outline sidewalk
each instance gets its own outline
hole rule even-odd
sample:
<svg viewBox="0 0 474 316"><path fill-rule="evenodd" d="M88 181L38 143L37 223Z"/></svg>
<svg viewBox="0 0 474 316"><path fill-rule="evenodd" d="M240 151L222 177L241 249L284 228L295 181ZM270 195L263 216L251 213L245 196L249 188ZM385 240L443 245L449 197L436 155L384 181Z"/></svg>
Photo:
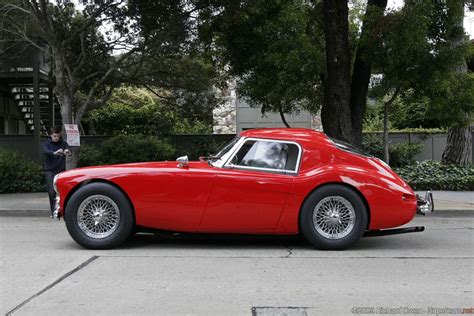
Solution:
<svg viewBox="0 0 474 316"><path fill-rule="evenodd" d="M0 216L49 216L49 201L47 193L17 193L13 194L0 194ZM435 208L435 212L447 211L454 212L467 212L472 211L474 215L474 191L433 191ZM423 196L425 192L421 191L422 192L416 192Z"/></svg>

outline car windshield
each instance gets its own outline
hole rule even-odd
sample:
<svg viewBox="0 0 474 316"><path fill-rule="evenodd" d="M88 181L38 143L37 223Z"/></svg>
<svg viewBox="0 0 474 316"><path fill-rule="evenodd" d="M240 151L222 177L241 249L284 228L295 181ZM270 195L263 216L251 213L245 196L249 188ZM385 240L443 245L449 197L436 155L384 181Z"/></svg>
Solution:
<svg viewBox="0 0 474 316"><path fill-rule="evenodd" d="M213 157L217 158L221 158L224 155L238 142L239 138L237 136L233 138L232 141L224 145L219 149L218 153L213 156Z"/></svg>
<svg viewBox="0 0 474 316"><path fill-rule="evenodd" d="M209 163L212 164L212 161L221 159L224 155L228 153L239 140L240 138L237 136L234 138L228 143L224 145L218 150L217 154L214 155L209 159Z"/></svg>
<svg viewBox="0 0 474 316"><path fill-rule="evenodd" d="M330 138L332 142L336 145L337 148L353 153L365 156L371 156L361 149L354 146L348 143L334 138Z"/></svg>

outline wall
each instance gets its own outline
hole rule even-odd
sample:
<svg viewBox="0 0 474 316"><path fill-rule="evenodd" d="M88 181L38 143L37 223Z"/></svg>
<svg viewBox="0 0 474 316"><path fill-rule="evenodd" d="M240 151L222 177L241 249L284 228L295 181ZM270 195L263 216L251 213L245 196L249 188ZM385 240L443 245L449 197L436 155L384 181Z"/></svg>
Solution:
<svg viewBox="0 0 474 316"><path fill-rule="evenodd" d="M236 99L236 122L237 132L240 132L246 129L254 128L277 127L285 127L279 113L273 112L268 112L262 116L260 107L251 107L244 99ZM322 128L319 115L312 115L307 111L301 111L296 114L285 114L285 119L291 127L310 128L317 130L322 130Z"/></svg>
<svg viewBox="0 0 474 316"><path fill-rule="evenodd" d="M389 138L392 144L404 142L419 142L423 143L423 151L417 156L417 160L421 161L426 160L440 160L446 144L447 134L432 134L410 133L390 133ZM209 142L214 141L218 143L229 141L235 135L231 134L225 135L173 135L169 136L169 141L177 147L184 148L188 147L192 150L193 145L202 142ZM34 157L33 135L0 135L0 147L14 149L28 157ZM109 137L107 136L81 136L81 144L93 144L97 145ZM470 156L471 163L474 163L473 159L474 153L474 145L473 150ZM48 137L42 137L43 141ZM474 140L474 131L473 138Z"/></svg>
<svg viewBox="0 0 474 316"><path fill-rule="evenodd" d="M260 107L252 107L243 99L238 97L236 90L236 84L235 80L230 80L226 89L222 91L218 90L216 93L222 95L223 103L213 110L213 117L214 121L213 130L213 134L234 134L242 131L246 129L270 127L285 127L279 113L275 112L268 112L262 115ZM299 113L291 114L285 114L285 119L291 127L311 128L315 130L322 130L321 118L319 114L313 115L306 111L300 111Z"/></svg>

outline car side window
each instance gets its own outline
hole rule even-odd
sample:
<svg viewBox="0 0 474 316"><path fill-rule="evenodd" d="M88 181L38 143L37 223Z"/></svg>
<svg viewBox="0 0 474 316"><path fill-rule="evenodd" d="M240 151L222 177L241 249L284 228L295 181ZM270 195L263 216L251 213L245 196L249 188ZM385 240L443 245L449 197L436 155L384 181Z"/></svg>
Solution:
<svg viewBox="0 0 474 316"><path fill-rule="evenodd" d="M269 141L247 140L241 147L232 159L231 163L236 166L269 169L273 169L279 171L296 171L299 149L297 145L292 143Z"/></svg>

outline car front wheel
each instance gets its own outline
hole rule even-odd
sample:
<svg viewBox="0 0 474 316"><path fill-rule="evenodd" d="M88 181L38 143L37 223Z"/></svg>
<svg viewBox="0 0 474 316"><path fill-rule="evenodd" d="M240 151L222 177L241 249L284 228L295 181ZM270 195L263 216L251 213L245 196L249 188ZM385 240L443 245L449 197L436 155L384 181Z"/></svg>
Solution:
<svg viewBox="0 0 474 316"><path fill-rule="evenodd" d="M66 207L65 218L67 228L70 235L77 243L86 248L93 249L104 249L116 247L125 241L129 236L134 228L134 224L132 208L128 200L119 189L109 184L103 183L90 183L78 189L71 197L68 202Z"/></svg>
<svg viewBox="0 0 474 316"><path fill-rule="evenodd" d="M347 248L359 240L362 236L367 226L368 218L366 207L360 196L353 190L344 186L331 184L320 188L315 191L307 198L302 207L300 217L300 228L303 235L312 245L319 249L330 250L339 250Z"/></svg>

